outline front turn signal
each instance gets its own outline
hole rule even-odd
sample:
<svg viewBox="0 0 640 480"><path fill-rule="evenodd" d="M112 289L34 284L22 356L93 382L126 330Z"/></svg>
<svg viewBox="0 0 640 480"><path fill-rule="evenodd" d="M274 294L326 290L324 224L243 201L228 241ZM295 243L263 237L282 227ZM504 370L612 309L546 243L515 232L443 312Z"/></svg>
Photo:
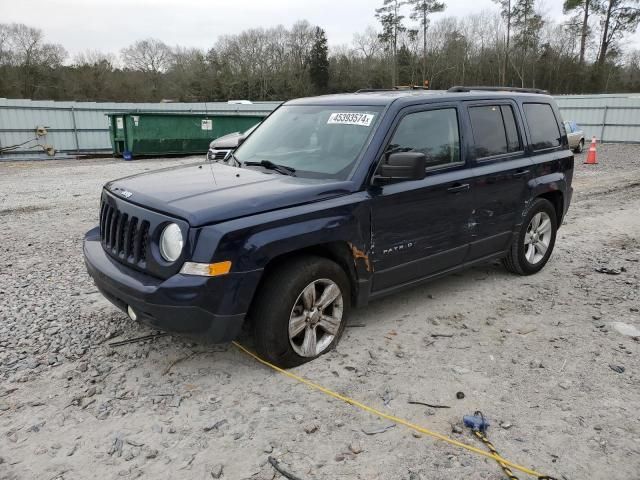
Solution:
<svg viewBox="0 0 640 480"><path fill-rule="evenodd" d="M190 262L185 262L180 272L182 274L188 275L211 276L218 276L227 274L230 272L232 264L230 261L219 262L210 264Z"/></svg>

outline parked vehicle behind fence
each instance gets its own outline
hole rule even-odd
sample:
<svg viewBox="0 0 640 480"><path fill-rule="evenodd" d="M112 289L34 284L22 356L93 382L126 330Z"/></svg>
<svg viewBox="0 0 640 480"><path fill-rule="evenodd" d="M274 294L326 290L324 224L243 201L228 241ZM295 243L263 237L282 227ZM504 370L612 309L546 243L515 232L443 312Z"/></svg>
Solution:
<svg viewBox="0 0 640 480"><path fill-rule="evenodd" d="M576 153L580 153L584 150L585 140L584 132L581 127L579 127L575 121L565 121L564 124L567 135L569 147L571 149Z"/></svg>
<svg viewBox="0 0 640 480"><path fill-rule="evenodd" d="M408 90L370 91L292 100L279 107L234 151L232 163L209 162L146 173L106 183L102 192L99 226L88 232L83 245L87 269L103 295L134 319L164 330L202 335L219 342L234 339L246 322L252 326L257 350L263 357L283 367L294 367L334 348L344 330L351 308L481 262L500 258L508 270L520 275L532 275L545 267L554 247L557 231L570 204L574 161L563 122L553 99L540 91L456 87L446 92Z"/></svg>
<svg viewBox="0 0 640 480"><path fill-rule="evenodd" d="M208 161L227 161L231 154L255 129L260 124L258 123L247 130L243 132L234 132L220 137L210 142L207 157Z"/></svg>

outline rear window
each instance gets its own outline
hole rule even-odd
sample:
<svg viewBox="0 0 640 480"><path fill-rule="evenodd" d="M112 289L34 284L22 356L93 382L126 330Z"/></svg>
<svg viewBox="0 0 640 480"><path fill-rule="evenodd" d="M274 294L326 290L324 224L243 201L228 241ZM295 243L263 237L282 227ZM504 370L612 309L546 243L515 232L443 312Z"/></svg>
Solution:
<svg viewBox="0 0 640 480"><path fill-rule="evenodd" d="M525 103L523 107L531 135L532 148L535 150L541 150L556 147L561 144L561 136L555 116L550 105L541 103Z"/></svg>
<svg viewBox="0 0 640 480"><path fill-rule="evenodd" d="M520 151L521 147L513 111L511 106L505 105L485 105L473 107L469 109L475 144L476 156L479 158L487 157Z"/></svg>

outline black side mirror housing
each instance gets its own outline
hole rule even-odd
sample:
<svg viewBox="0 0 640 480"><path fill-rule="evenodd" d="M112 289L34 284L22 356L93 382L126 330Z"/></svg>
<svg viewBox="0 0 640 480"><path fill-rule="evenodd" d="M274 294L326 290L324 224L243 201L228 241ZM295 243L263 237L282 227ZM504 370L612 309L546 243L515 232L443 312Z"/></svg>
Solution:
<svg viewBox="0 0 640 480"><path fill-rule="evenodd" d="M418 152L397 152L389 155L386 162L380 165L378 173L378 177L382 180L420 180L426 178L426 157L424 153Z"/></svg>

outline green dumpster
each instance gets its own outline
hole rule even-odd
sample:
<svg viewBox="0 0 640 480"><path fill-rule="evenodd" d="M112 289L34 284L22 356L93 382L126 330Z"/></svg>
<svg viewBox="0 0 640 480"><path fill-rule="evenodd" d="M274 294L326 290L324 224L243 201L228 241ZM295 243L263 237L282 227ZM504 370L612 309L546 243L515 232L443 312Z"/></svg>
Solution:
<svg viewBox="0 0 640 480"><path fill-rule="evenodd" d="M206 153L210 142L219 137L229 133L245 131L263 120L264 116L252 115L228 115L216 114L210 115L186 113L163 113L143 112L139 113L108 113L109 125L113 154L129 159L135 156L189 154Z"/></svg>

